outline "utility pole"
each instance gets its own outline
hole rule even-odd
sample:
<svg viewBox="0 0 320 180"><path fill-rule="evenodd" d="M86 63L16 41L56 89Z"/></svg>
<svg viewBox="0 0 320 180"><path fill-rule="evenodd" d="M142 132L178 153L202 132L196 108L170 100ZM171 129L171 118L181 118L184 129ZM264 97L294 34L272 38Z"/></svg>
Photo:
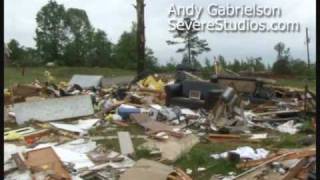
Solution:
<svg viewBox="0 0 320 180"><path fill-rule="evenodd" d="M306 38L307 52L308 67L309 70L310 66L310 61L309 46L310 40L308 34L308 28L306 28Z"/></svg>
<svg viewBox="0 0 320 180"><path fill-rule="evenodd" d="M136 0L136 6L135 6L137 13L137 62L137 74L139 74L143 72L145 67L145 33L144 14L144 6L145 8L144 0Z"/></svg>

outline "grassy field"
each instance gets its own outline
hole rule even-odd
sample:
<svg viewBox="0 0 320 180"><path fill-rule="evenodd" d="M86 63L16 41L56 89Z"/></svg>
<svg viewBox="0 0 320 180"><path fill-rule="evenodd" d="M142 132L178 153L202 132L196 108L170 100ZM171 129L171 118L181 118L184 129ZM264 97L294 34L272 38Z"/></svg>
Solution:
<svg viewBox="0 0 320 180"><path fill-rule="evenodd" d="M304 88L305 86L305 84L307 84L309 89L314 92L316 92L316 80L310 80L306 81L303 79L279 79L277 80L278 84L286 86L288 86L300 88Z"/></svg>
<svg viewBox="0 0 320 180"><path fill-rule="evenodd" d="M51 75L55 77L58 82L61 81L66 81L68 82L72 76L72 75L77 74L99 75L103 75L105 77L125 75L129 75L134 74L134 72L125 70L108 68L92 67L93 68L83 67L64 67L46 68L42 67L30 68L26 68L25 70L25 74L26 75L22 76L21 69L10 67L5 67L4 70L4 86L7 87L11 86L17 83L29 83L35 80L36 79L41 80L45 80L44 71L49 70L47 71L51 72Z"/></svg>

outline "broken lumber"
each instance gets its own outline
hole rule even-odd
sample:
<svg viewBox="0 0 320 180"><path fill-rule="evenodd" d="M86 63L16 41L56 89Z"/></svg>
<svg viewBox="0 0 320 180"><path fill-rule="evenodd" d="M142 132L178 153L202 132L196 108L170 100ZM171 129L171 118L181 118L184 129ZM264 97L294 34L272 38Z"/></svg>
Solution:
<svg viewBox="0 0 320 180"><path fill-rule="evenodd" d="M286 154L287 155L283 157L282 160L299 159L311 156L314 156L316 154L316 150L314 149L309 149L311 150L306 150L295 152L289 152L276 155L274 155L270 157L264 159L256 160L249 161L240 163L237 165L235 166L238 168L247 168L254 167L267 161L276 157L279 157L283 155L284 154Z"/></svg>
<svg viewBox="0 0 320 180"><path fill-rule="evenodd" d="M301 170L307 163L309 161L305 158L303 159L301 159L294 167L290 169L282 180L290 180L294 178Z"/></svg>

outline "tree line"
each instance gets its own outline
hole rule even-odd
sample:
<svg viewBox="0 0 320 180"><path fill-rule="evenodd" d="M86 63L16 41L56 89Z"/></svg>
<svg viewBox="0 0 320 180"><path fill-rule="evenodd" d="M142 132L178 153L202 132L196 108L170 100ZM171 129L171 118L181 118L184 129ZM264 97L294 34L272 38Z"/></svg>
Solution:
<svg viewBox="0 0 320 180"><path fill-rule="evenodd" d="M52 62L61 66L85 66L92 67L96 66L136 70L138 61L137 52L137 24L133 22L130 31L123 32L117 43L113 43L108 39L107 35L103 30L94 28L91 24L85 11L81 9L73 8L66 9L62 4L58 4L55 0L50 0L47 4L42 7L37 14L36 19L37 24L35 40L36 44L35 48L26 47L19 44L17 40L13 39L7 44L11 52L11 65L24 67L29 66L45 65ZM167 40L167 45L183 45L175 51L182 54L182 60L176 60L172 59L165 65L160 66L151 48L145 47L145 69L158 72L169 71L174 71L178 63L203 71L207 73L212 73L214 68L213 60L205 59L205 65L201 65L197 58L200 54L210 51L209 45L205 39L200 39L196 30L187 28L184 30L177 29L173 34L173 40ZM264 65L262 57L251 57L244 59L236 59L227 61L222 55L219 55L216 60L222 67L235 72L246 71L270 71L276 74L295 75L309 75L315 78L315 65L311 64L311 68L307 68L305 61L293 58L290 53L290 49L286 47L284 43L280 42L273 46L277 56L274 65ZM191 23L194 21L188 17L181 20Z"/></svg>
<svg viewBox="0 0 320 180"><path fill-rule="evenodd" d="M58 4L55 0L51 0L40 9L36 16L37 26L35 32L36 35L34 39L36 43L36 48L31 48L20 45L18 41L13 39L7 44L11 52L11 65L20 66L29 66L44 65L48 63L54 63L61 66L87 66L91 67L95 66L104 67L117 67L125 69L135 69L137 60L136 43L137 39L136 37L137 25L133 21L131 30L123 32L117 43L113 44L108 38L106 33L103 30L94 28L91 24L85 11L81 9L73 8L66 9L62 4ZM154 57L152 49L147 47L145 51L146 57L146 68L153 69L157 66L157 59Z"/></svg>

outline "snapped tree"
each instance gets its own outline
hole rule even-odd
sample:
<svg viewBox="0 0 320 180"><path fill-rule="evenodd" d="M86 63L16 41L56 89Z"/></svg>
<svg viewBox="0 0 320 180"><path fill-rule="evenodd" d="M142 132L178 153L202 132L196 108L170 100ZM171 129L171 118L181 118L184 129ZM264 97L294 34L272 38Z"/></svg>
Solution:
<svg viewBox="0 0 320 180"><path fill-rule="evenodd" d="M285 44L281 42L278 42L274 47L275 51L277 51L277 61L273 64L272 71L277 74L291 74L289 58L290 58L290 49L288 48L286 48Z"/></svg>
<svg viewBox="0 0 320 180"><path fill-rule="evenodd" d="M137 74L141 73L144 71L145 65L145 33L144 14L144 9L145 5L144 0L136 0L136 6L135 6L137 13L137 37L136 35L137 41Z"/></svg>

